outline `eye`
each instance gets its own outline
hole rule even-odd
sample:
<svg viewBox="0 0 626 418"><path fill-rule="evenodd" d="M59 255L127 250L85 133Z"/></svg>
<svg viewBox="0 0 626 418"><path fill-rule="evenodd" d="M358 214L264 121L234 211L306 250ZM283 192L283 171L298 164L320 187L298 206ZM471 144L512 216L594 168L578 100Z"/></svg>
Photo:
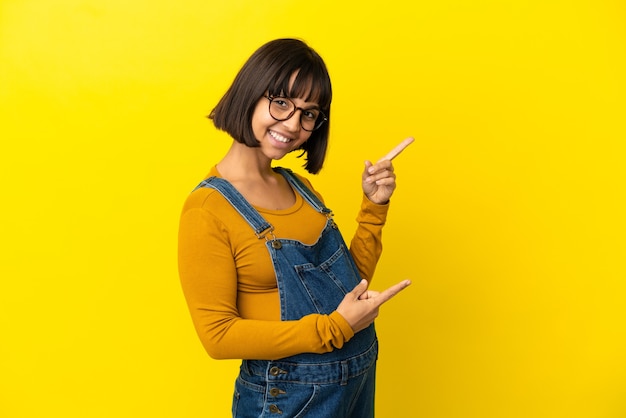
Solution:
<svg viewBox="0 0 626 418"><path fill-rule="evenodd" d="M286 109L290 108L290 104L284 99L280 98L274 98L272 102L277 106L281 108Z"/></svg>
<svg viewBox="0 0 626 418"><path fill-rule="evenodd" d="M318 118L319 114L319 111L312 109L308 109L310 110L305 110L302 112L302 116L307 119L310 120L314 121Z"/></svg>

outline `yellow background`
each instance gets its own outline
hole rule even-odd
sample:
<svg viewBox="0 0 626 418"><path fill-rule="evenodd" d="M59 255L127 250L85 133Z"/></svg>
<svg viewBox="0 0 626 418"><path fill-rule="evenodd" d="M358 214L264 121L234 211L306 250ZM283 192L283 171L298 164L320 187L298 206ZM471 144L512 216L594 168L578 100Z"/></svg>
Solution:
<svg viewBox="0 0 626 418"><path fill-rule="evenodd" d="M480 418L547 417L621 418L626 416L625 189L626 6L623 1L496 0L409 2L138 0L0 0L0 236L0 417L228 417L237 361L212 361L204 352L192 328L177 278L176 241L178 214L187 194L231 144L206 118L246 58L261 44L276 37L300 37L320 52L328 64L334 87L331 146L325 169L312 180L334 210L345 235L351 235L360 196L359 177L364 159L376 159L409 134L418 140L396 160L399 187L393 201L375 286L378 290L407 277L415 284L383 308L377 323L381 344L377 399L377 417ZM291 157L280 163L300 170L301 161Z"/></svg>

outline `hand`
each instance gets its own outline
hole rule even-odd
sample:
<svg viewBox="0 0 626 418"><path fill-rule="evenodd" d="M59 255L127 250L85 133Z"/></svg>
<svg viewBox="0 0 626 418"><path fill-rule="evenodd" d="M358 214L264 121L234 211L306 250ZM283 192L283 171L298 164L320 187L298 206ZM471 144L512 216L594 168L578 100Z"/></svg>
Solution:
<svg viewBox="0 0 626 418"><path fill-rule="evenodd" d="M372 164L369 160L365 162L365 169L362 175L362 184L363 190L368 199L377 204L387 204L396 187L395 176L393 167L391 160L397 156L409 145L414 141L414 138L410 137L403 141L375 164Z"/></svg>
<svg viewBox="0 0 626 418"><path fill-rule="evenodd" d="M355 334L356 333L366 328L378 317L379 307L402 290L411 284L410 280L405 280L381 292L368 290L369 283L363 279L352 291L347 294L337 308L337 312L343 316L352 328Z"/></svg>

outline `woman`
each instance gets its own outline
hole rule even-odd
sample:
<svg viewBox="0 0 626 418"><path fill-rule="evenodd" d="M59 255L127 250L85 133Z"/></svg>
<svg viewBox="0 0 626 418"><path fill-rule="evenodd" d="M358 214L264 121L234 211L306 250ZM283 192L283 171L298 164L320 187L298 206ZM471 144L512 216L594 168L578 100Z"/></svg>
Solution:
<svg viewBox="0 0 626 418"><path fill-rule="evenodd" d="M236 358L243 359L233 398L233 417L281 416L286 417L372 417L374 413L374 387L377 341L373 323L381 304L410 284L404 281L380 293L367 289L382 250L381 233L395 181L391 159L413 140L407 140L376 164L366 162L362 180L364 194L356 232L349 249L341 238L331 212L306 179L286 169L274 168L271 164L294 150L306 155L305 169L313 175L322 169L327 147L332 93L329 75L321 57L303 42L293 39L279 39L265 44L250 57L210 116L216 126L234 138L231 148L186 200L181 216L179 238L179 267L182 286L197 333L210 356L217 359Z"/></svg>

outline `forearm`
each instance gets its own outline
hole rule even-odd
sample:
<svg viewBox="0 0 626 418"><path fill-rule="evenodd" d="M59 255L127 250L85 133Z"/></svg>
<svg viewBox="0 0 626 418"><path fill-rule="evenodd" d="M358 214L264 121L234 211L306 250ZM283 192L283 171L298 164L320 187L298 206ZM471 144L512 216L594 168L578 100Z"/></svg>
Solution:
<svg viewBox="0 0 626 418"><path fill-rule="evenodd" d="M207 311L201 308L192 309L192 317L199 337L206 351L214 359L252 359L271 360L304 353L315 353L322 354L342 347L353 335L352 329L342 316L335 312L329 315L312 314L295 321L272 321L245 319L234 316L228 317L222 314Z"/></svg>
<svg viewBox="0 0 626 418"><path fill-rule="evenodd" d="M363 200L361 205L361 209L357 217L358 226L352 239L350 245L350 251L354 259L362 278L371 281L373 276L379 259L382 253L382 230L386 220L389 204L379 205L373 203L363 196Z"/></svg>
<svg viewBox="0 0 626 418"><path fill-rule="evenodd" d="M201 210L192 210L182 215L179 234L179 273L182 287L196 331L209 355L215 358L275 359L302 353L324 353L343 346L354 334L345 319L335 312L329 315L310 315L296 321L280 321L280 307L267 304L279 303L278 297L271 299L263 298L257 289L275 286L275 279L271 263L262 242L259 249L250 248L247 257L237 250L233 250L223 223ZM246 265L247 273L242 276L242 269L234 254L246 260L242 264ZM258 245L256 239L249 245ZM266 314L275 311L276 316Z"/></svg>

